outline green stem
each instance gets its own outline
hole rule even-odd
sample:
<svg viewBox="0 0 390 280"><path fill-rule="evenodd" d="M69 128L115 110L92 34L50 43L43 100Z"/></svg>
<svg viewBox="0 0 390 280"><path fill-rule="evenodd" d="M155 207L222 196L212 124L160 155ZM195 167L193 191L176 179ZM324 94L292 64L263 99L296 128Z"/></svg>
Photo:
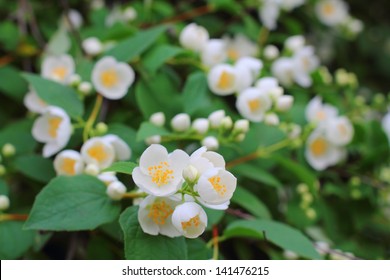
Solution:
<svg viewBox="0 0 390 280"><path fill-rule="evenodd" d="M101 107L103 99L103 96L99 94L97 94L97 96L95 104L90 116L89 117L85 125L83 133L83 138L84 142L88 140L88 137L93 126L94 122L95 122Z"/></svg>
<svg viewBox="0 0 390 280"><path fill-rule="evenodd" d="M143 198L147 196L147 194L143 192L128 192L123 195L123 198L131 198L129 199Z"/></svg>

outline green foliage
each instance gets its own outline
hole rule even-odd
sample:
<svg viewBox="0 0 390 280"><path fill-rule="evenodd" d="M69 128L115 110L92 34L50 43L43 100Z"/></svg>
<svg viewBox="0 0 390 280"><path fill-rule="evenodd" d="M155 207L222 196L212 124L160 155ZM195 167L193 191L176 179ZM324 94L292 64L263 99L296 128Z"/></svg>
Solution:
<svg viewBox="0 0 390 280"><path fill-rule="evenodd" d="M165 62L174 57L184 52L184 49L175 46L167 45L160 45L156 47L155 47L146 54L144 58L142 63L143 63L147 71L153 75Z"/></svg>
<svg viewBox="0 0 390 280"><path fill-rule="evenodd" d="M123 162L119 161L121 162L116 162L114 163L109 167L105 169L104 168L104 172L117 172L131 175L133 170L133 169L138 165L132 162Z"/></svg>
<svg viewBox="0 0 390 280"><path fill-rule="evenodd" d="M198 110L206 106L210 103L208 86L207 83L207 79L205 74L201 72L195 72L189 76L184 87L183 92L184 111L190 115L194 113Z"/></svg>
<svg viewBox="0 0 390 280"><path fill-rule="evenodd" d="M14 99L20 102L27 91L27 84L22 77L19 72L18 70L13 67L9 66L5 66L0 68L0 77L2 77L2 81L0 84L0 92L1 92Z"/></svg>
<svg viewBox="0 0 390 280"><path fill-rule="evenodd" d="M32 246L34 242L35 232L23 230L23 222L17 221L0 221L0 259L4 260L11 259L18 259Z"/></svg>
<svg viewBox="0 0 390 280"><path fill-rule="evenodd" d="M236 203L237 204L241 207L245 209L250 213L257 217L257 218L270 219L271 215L265 204L255 195L253 194L249 191L242 187L238 186L232 198L232 202Z"/></svg>
<svg viewBox="0 0 390 280"><path fill-rule="evenodd" d="M169 133L169 131L162 127L157 126L149 122L143 122L140 127L137 133L136 140L138 141L142 141L149 137L156 135L162 135L160 136L168 135Z"/></svg>
<svg viewBox="0 0 390 280"><path fill-rule="evenodd" d="M22 120L10 124L2 129L0 132L0 147L8 143L12 143L16 150L16 154L20 154L28 153L33 152L36 146L36 143L34 139L31 134L32 124L32 120Z"/></svg>
<svg viewBox="0 0 390 280"><path fill-rule="evenodd" d="M36 180L40 182L45 183L49 182L56 175L54 170L52 161L37 155L23 155L15 159L14 165L16 170L21 173L32 179Z"/></svg>

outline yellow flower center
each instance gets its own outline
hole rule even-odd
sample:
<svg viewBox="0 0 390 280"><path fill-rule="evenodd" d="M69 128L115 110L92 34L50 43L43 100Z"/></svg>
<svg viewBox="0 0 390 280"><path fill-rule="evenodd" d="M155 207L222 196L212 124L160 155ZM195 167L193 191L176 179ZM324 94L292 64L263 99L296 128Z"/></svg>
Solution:
<svg viewBox="0 0 390 280"><path fill-rule="evenodd" d="M343 124L339 124L338 123L337 128L341 135L346 135L348 134L347 129Z"/></svg>
<svg viewBox="0 0 390 280"><path fill-rule="evenodd" d="M329 16L333 14L335 12L335 8L332 3L325 3L323 7L323 11L325 15Z"/></svg>
<svg viewBox="0 0 390 280"><path fill-rule="evenodd" d="M62 171L69 175L74 175L75 173L75 168L76 160L69 158L65 158L62 163L61 167Z"/></svg>
<svg viewBox="0 0 390 280"><path fill-rule="evenodd" d="M229 58L234 61L236 61L239 57L239 53L234 49L229 49L227 52L228 58Z"/></svg>
<svg viewBox="0 0 390 280"><path fill-rule="evenodd" d="M252 99L248 101L248 105L250 110L252 113L260 109L261 105L261 104L260 100L256 99Z"/></svg>
<svg viewBox="0 0 390 280"><path fill-rule="evenodd" d="M105 150L103 144L95 144L97 145L92 146L88 151L89 156L93 158L99 162L101 162L107 159L108 155Z"/></svg>
<svg viewBox="0 0 390 280"><path fill-rule="evenodd" d="M159 225L163 225L165 224L167 219L173 212L173 210L171 206L167 204L164 200L160 201L157 201L153 203L149 211L148 215L149 219L150 217L154 223Z"/></svg>
<svg viewBox="0 0 390 280"><path fill-rule="evenodd" d="M165 160L164 162L160 162L160 164L148 167L148 172L151 177L152 177L152 181L160 187L160 186L168 184L170 180L174 178L172 169L169 169L169 165Z"/></svg>
<svg viewBox="0 0 390 280"><path fill-rule="evenodd" d="M321 110L317 112L316 115L317 119L321 121L325 119L326 117L326 113L323 111Z"/></svg>
<svg viewBox="0 0 390 280"><path fill-rule="evenodd" d="M208 180L212 185L215 191L221 196L222 196L226 193L227 189L225 185L223 184L221 184L221 180L220 176L214 176L208 179Z"/></svg>
<svg viewBox="0 0 390 280"><path fill-rule="evenodd" d="M186 222L181 222L181 223L183 230L185 230L190 227L198 227L200 224L200 220L199 215L196 215L196 216L192 218Z"/></svg>
<svg viewBox="0 0 390 280"><path fill-rule="evenodd" d="M223 90L231 88L233 86L235 79L234 75L226 71L222 71L218 82L217 87Z"/></svg>
<svg viewBox="0 0 390 280"><path fill-rule="evenodd" d="M52 72L52 75L56 78L60 80L63 80L65 77L68 71L67 70L64 66L57 66L59 67L55 67Z"/></svg>
<svg viewBox="0 0 390 280"><path fill-rule="evenodd" d="M101 75L101 80L102 84L106 87L112 87L116 85L118 83L119 79L117 72L113 69L111 69L104 71Z"/></svg>
<svg viewBox="0 0 390 280"><path fill-rule="evenodd" d="M325 154L326 151L328 146L327 142L322 138L316 138L311 144L310 148L314 156L320 156L324 154Z"/></svg>
<svg viewBox="0 0 390 280"><path fill-rule="evenodd" d="M62 121L62 118L58 117L53 117L49 119L49 124L48 131L49 135L53 138L56 138L57 136L57 131Z"/></svg>

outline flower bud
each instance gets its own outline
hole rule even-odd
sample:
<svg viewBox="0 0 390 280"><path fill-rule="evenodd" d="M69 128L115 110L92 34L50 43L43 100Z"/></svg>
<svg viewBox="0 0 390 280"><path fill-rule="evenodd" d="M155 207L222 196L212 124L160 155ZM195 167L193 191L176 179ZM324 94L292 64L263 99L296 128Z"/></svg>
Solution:
<svg viewBox="0 0 390 280"><path fill-rule="evenodd" d="M279 117L274 113L270 113L266 114L266 115L264 120L265 124L272 126L275 126L279 124Z"/></svg>
<svg viewBox="0 0 390 280"><path fill-rule="evenodd" d="M82 46L86 54L93 56L97 56L99 54L103 51L103 46L101 42L98 38L94 37L89 37L82 42Z"/></svg>
<svg viewBox="0 0 390 280"><path fill-rule="evenodd" d="M269 91L269 96L274 100L276 100L282 96L283 96L284 92L283 88L278 86L273 88Z"/></svg>
<svg viewBox="0 0 390 280"><path fill-rule="evenodd" d="M246 135L243 133L238 134L235 138L235 141L238 142L242 142L245 138Z"/></svg>
<svg viewBox="0 0 390 280"><path fill-rule="evenodd" d="M78 86L80 84L81 80L81 79L80 75L76 74L72 74L69 78L69 84L72 86Z"/></svg>
<svg viewBox="0 0 390 280"><path fill-rule="evenodd" d="M190 165L183 170L182 175L185 180L190 183L195 183L197 180L199 176L199 172L198 171L194 166Z"/></svg>
<svg viewBox="0 0 390 280"><path fill-rule="evenodd" d="M197 52L201 51L206 44L209 39L209 34L207 30L203 27L196 24L196 23L192 23L188 25L181 31L179 38L180 43L184 48L192 50Z"/></svg>
<svg viewBox="0 0 390 280"><path fill-rule="evenodd" d="M123 198L123 196L126 192L126 188L124 184L122 182L118 181L113 181L115 182L110 183L107 188L106 193L112 200L119 200Z"/></svg>
<svg viewBox="0 0 390 280"><path fill-rule="evenodd" d="M311 220L312 220L316 219L317 215L316 211L312 208L307 208L309 209L306 209L305 213L307 217Z"/></svg>
<svg viewBox="0 0 390 280"><path fill-rule="evenodd" d="M287 38L287 40L285 42L285 47L289 50L293 52L295 52L299 50L304 47L305 43L305 38L301 35L297 35Z"/></svg>
<svg viewBox="0 0 390 280"><path fill-rule="evenodd" d="M293 96L289 95L281 95L277 100L276 105L276 109L283 112L288 111L292 106L294 100Z"/></svg>
<svg viewBox="0 0 390 280"><path fill-rule="evenodd" d="M348 72L344 69L338 69L335 74L336 76L336 83L340 86L345 86L349 84L349 77Z"/></svg>
<svg viewBox="0 0 390 280"><path fill-rule="evenodd" d="M244 133L247 133L249 129L249 121L246 119L239 119L241 120L237 120L234 124L234 129L232 130Z"/></svg>
<svg viewBox="0 0 390 280"><path fill-rule="evenodd" d="M94 176L98 175L100 170L99 171L99 167L95 164L91 164L93 163L89 164L88 164L85 169L84 172L89 175Z"/></svg>
<svg viewBox="0 0 390 280"><path fill-rule="evenodd" d="M218 139L213 136L208 136L202 140L201 144L207 148L207 150L217 150L219 148L219 144Z"/></svg>
<svg viewBox="0 0 390 280"><path fill-rule="evenodd" d="M0 195L0 211L3 211L8 209L10 205L10 201L8 197L9 196L4 195Z"/></svg>
<svg viewBox="0 0 390 280"><path fill-rule="evenodd" d="M223 110L217 110L210 114L208 117L210 124L211 128L218 128L220 125L222 120L225 116L225 111Z"/></svg>
<svg viewBox="0 0 390 280"><path fill-rule="evenodd" d="M2 153L4 156L5 157L10 157L14 155L15 155L16 151L15 146L9 143L6 143L2 148Z"/></svg>
<svg viewBox="0 0 390 280"><path fill-rule="evenodd" d="M93 87L92 89L92 84L89 82L83 81L85 82L81 82L78 86L78 91L85 95L89 95L92 91Z"/></svg>
<svg viewBox="0 0 390 280"><path fill-rule="evenodd" d="M145 143L148 145L156 144L160 144L161 142L161 136L159 135L153 135L155 136L151 136L145 139Z"/></svg>
<svg viewBox="0 0 390 280"><path fill-rule="evenodd" d="M221 126L225 129L227 130L228 129L232 128L233 124L233 122L230 116L225 116L221 121Z"/></svg>
<svg viewBox="0 0 390 280"><path fill-rule="evenodd" d="M153 124L160 127L164 126L165 122L165 114L162 112L156 112L150 116L149 121Z"/></svg>
<svg viewBox="0 0 390 280"><path fill-rule="evenodd" d="M190 116L188 114L184 113L179 113L181 114L177 114L171 121L171 125L173 129L174 130L178 132L183 132L189 129L191 124Z"/></svg>
<svg viewBox="0 0 390 280"><path fill-rule="evenodd" d="M298 185L297 188L298 193L302 194L308 192L309 190L308 186L306 184L302 183Z"/></svg>
<svg viewBox="0 0 390 280"><path fill-rule="evenodd" d="M263 52L264 59L265 57L268 60L272 60L276 59L279 55L279 51L277 47L273 45L266 45Z"/></svg>
<svg viewBox="0 0 390 280"><path fill-rule="evenodd" d="M96 126L96 133L100 135L103 135L107 133L108 129L107 123L106 125L104 122L99 122Z"/></svg>
<svg viewBox="0 0 390 280"><path fill-rule="evenodd" d="M313 202L313 197L311 193L307 192L302 194L302 199L305 203L310 204Z"/></svg>
<svg viewBox="0 0 390 280"><path fill-rule="evenodd" d="M201 134L205 134L209 129L209 120L205 118L197 118L199 119L195 119L192 124L192 128L198 133Z"/></svg>
<svg viewBox="0 0 390 280"><path fill-rule="evenodd" d="M134 21L137 17L137 11L132 7L128 7L123 11L122 15L124 20L129 22L130 21Z"/></svg>

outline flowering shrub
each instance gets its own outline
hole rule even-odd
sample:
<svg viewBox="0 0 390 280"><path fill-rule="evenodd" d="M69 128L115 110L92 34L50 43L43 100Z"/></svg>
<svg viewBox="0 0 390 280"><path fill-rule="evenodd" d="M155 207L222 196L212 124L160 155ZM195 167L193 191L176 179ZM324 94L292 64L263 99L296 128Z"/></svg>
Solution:
<svg viewBox="0 0 390 280"><path fill-rule="evenodd" d="M106 6L103 1L95 0L81 3L61 1L61 8L49 4L60 20L44 12L46 8L40 1L24 1L7 7L10 17L0 24L0 65L2 109L0 116L0 255L1 259L34 258L181 259L256 258L279 259L384 259L389 257L390 235L390 169L389 162L390 124L389 99L366 86L364 78L342 68L330 55L335 37L343 44L363 36L363 22L356 17L345 0L215 0L177 3L173 1L133 1L129 4Z"/></svg>

